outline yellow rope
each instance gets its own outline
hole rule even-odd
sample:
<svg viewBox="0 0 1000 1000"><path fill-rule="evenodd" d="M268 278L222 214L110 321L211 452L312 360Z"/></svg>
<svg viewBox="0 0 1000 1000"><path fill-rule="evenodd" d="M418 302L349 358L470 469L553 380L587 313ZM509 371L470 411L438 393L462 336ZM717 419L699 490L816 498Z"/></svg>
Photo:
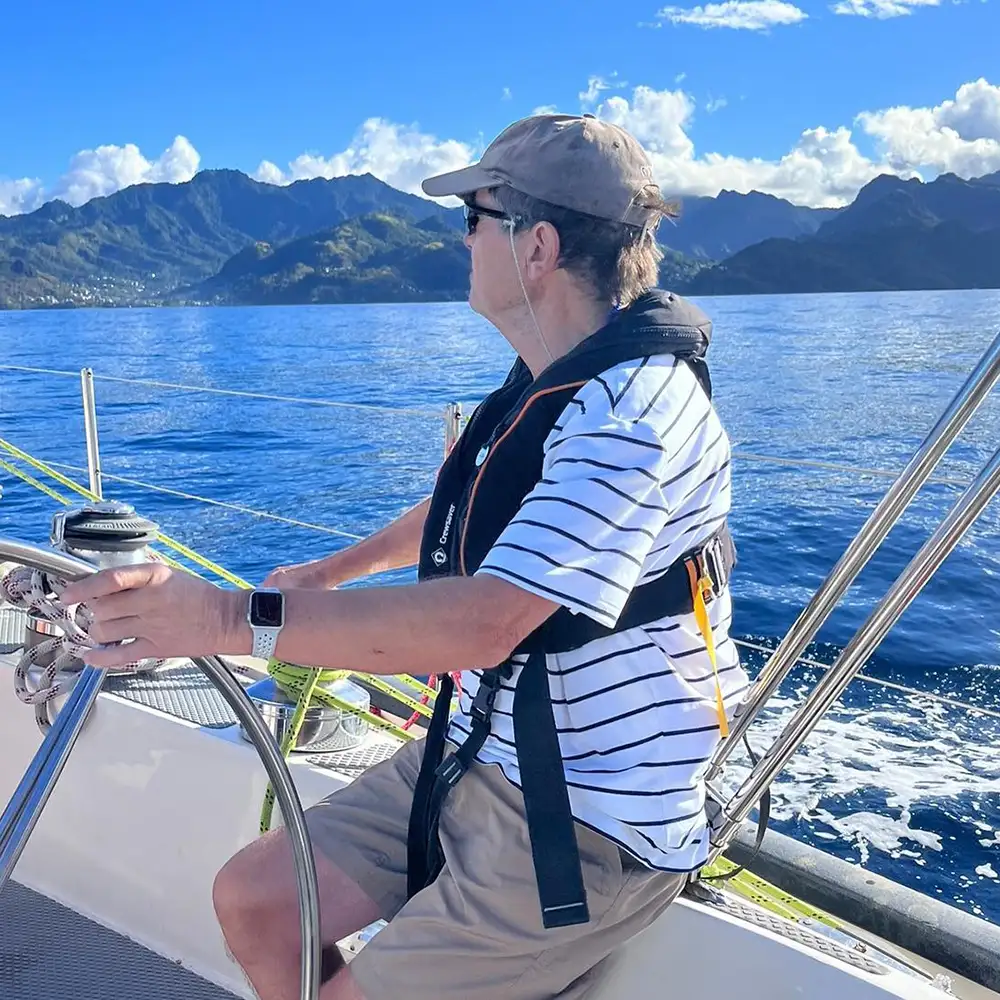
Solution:
<svg viewBox="0 0 1000 1000"><path fill-rule="evenodd" d="M336 671L302 666L271 658L267 668L269 674L288 697L296 699L296 705L289 728L282 742L281 753L287 758L295 745L308 708L316 704L361 718L372 727L405 742L413 740L415 736L389 720L357 707L325 690L323 685L339 679L354 676L427 718L433 715L432 701L435 695L434 689L408 675L397 675L397 681L404 687L427 700L425 704L379 677L354 671ZM11 455L72 491L92 501L100 499L94 492L75 482L45 462L30 455L0 437L0 446ZM252 584L158 530L158 541L235 586L244 589L252 589ZM71 501L41 481L0 458L0 466L61 504L68 505ZM270 828L275 798L274 790L268 782L261 813L260 828L262 834ZM167 555L157 552L157 556L175 568L199 575Z"/></svg>

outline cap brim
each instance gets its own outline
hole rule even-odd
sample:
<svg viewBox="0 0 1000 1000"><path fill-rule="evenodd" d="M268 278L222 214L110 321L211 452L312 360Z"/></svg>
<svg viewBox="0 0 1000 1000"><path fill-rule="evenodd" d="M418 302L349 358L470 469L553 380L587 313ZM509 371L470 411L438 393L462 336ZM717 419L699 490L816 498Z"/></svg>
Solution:
<svg viewBox="0 0 1000 1000"><path fill-rule="evenodd" d="M467 167L425 179L421 186L425 194L432 197L458 196L471 193L480 189L497 186L501 182L497 176L484 169L478 163Z"/></svg>

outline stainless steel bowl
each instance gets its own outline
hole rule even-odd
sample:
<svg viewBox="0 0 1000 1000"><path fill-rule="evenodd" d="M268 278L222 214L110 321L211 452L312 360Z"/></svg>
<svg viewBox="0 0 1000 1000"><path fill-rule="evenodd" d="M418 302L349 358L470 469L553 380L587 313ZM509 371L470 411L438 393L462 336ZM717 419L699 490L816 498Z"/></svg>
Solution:
<svg viewBox="0 0 1000 1000"><path fill-rule="evenodd" d="M366 721L346 711L313 704L306 710L304 720L292 750L298 752L330 752L357 747L367 738L370 727ZM260 713L265 724L280 746L283 742L291 724L295 710L295 701L286 696L270 676L255 682L246 689L246 693ZM364 710L370 710L370 697L364 689L348 680L344 679L319 685L325 690L347 703ZM245 728L241 726L241 734L245 740L250 741Z"/></svg>

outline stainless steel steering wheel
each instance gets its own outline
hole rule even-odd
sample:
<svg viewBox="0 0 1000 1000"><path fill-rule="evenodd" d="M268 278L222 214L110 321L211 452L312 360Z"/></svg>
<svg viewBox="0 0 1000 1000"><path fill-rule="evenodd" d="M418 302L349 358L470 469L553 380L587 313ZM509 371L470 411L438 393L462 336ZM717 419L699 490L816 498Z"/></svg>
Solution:
<svg viewBox="0 0 1000 1000"><path fill-rule="evenodd" d="M290 838L300 907L301 957L301 1000L318 1000L322 950L316 868L302 806L292 778L278 746L250 698L223 663L215 656L192 659L235 713L257 751L273 787ZM88 666L83 669L0 818L0 891L5 885L32 832L95 703L107 672ZM0 537L0 558L70 581L98 572L92 564L52 549L46 549Z"/></svg>

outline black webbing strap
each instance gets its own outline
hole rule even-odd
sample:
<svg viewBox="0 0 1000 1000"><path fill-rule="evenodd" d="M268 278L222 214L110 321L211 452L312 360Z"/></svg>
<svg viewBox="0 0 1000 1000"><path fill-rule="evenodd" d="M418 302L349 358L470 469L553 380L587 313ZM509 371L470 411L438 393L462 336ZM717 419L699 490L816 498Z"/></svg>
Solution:
<svg viewBox="0 0 1000 1000"><path fill-rule="evenodd" d="M440 850L435 837L433 844L429 837L431 800L435 779L435 771L442 758L447 730L450 704L454 688L453 679L447 674L438 675L438 688L431 719L424 740L424 752L412 802L408 825L407 866L408 898L414 895L436 878L437 871L431 872L431 864L438 864Z"/></svg>
<svg viewBox="0 0 1000 1000"><path fill-rule="evenodd" d="M530 654L519 678L514 694L513 723L524 804L544 928L554 928L588 923L589 913L576 835L551 703L545 653L537 650Z"/></svg>
<svg viewBox="0 0 1000 1000"><path fill-rule="evenodd" d="M720 595L728 582L736 560L735 548L726 522L696 548L684 553L653 581L634 587L613 627L607 626L590 617L574 613L564 607L560 608L540 627L520 644L515 652L529 653L540 647L550 653L571 651L597 639L647 624L669 616L691 613L693 606L690 580L686 565L693 560L700 576L703 571L708 572L713 582L715 596Z"/></svg>
<svg viewBox="0 0 1000 1000"><path fill-rule="evenodd" d="M454 688L452 678L447 674L441 676L431 720L425 738L425 749L415 788L408 829L408 898L412 896L435 880L444 863L438 832L441 809L448 794L468 770L489 735L492 709L503 678L511 677L512 667L508 663L483 671L470 711L471 719L470 734L457 749L442 761L448 727L449 710Z"/></svg>

